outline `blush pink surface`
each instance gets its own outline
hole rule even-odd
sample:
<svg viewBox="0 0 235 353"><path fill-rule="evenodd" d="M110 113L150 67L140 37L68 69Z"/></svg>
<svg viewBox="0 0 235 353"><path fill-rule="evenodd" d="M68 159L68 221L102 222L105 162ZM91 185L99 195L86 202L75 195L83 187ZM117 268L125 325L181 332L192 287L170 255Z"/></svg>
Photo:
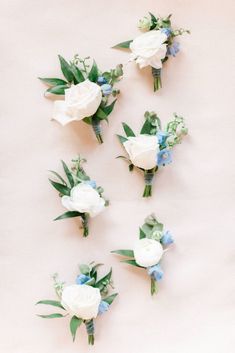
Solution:
<svg viewBox="0 0 235 353"><path fill-rule="evenodd" d="M0 82L1 86L0 177L1 191L0 260L1 308L0 351L7 353L73 353L77 352L114 353L146 353L232 353L235 342L232 330L234 319L234 230L234 190L235 167L233 158L235 121L234 106L234 68L235 52L234 1L191 0L145 1L69 0L31 1L27 0L1 1L1 51ZM101 68L108 69L121 62L125 64L125 76L119 86L122 93L110 120L109 128L104 124L103 132L105 143L99 147L88 126L82 123L73 123L63 128L51 120L53 102L42 97L45 87L37 78L59 76L58 53L69 59L76 53L95 58ZM88 347L84 329L79 330L76 342L72 342L67 319L44 320L37 317L36 313L48 312L46 307L35 307L36 300L54 298L50 275L57 271L68 284L74 283L78 264L94 260L113 267L115 288L120 294L110 311L96 320L96 342L94 348ZM125 162L114 158L122 153L122 149L114 134L121 133L121 122L125 121L137 130L142 126L144 110L156 110L165 124L175 111L186 118L190 134L174 151L172 164L161 170L155 180L153 197L149 200L142 199L143 183L142 176L137 172L129 173ZM139 71L134 64L127 64L128 53L110 49L116 43L133 38L139 34L136 23L148 11L163 15L173 13L173 25L191 29L192 34L180 38L181 50L177 57L168 61L163 72L163 89L157 94L153 93L149 70ZM79 152L88 159L87 171L105 190L105 194L110 200L110 207L90 223L90 235L88 239L81 239L78 222L72 220L53 222L53 218L64 212L57 195L47 181L49 169L61 171L60 158L68 162ZM174 235L176 243L164 256L163 267L165 274L156 297L150 298L148 277L137 270L119 262L109 251L119 248L131 248L138 234L138 227L150 212L155 212L157 216Z"/></svg>

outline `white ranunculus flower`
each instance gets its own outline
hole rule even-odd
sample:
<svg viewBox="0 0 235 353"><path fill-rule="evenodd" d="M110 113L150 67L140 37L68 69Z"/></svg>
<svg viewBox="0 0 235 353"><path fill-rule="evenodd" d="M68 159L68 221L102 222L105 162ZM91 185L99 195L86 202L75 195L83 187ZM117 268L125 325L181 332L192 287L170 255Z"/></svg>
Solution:
<svg viewBox="0 0 235 353"><path fill-rule="evenodd" d="M147 267L155 265L159 262L162 256L164 251L162 246L161 243L155 240L147 238L142 238L137 241L134 247L134 255L136 263L140 265L140 266Z"/></svg>
<svg viewBox="0 0 235 353"><path fill-rule="evenodd" d="M70 211L77 211L83 213L88 213L92 218L102 212L105 206L105 201L94 188L90 185L82 182L72 188L70 196L63 196L61 200L63 206Z"/></svg>
<svg viewBox="0 0 235 353"><path fill-rule="evenodd" d="M87 285L80 285L74 284L64 288L61 299L61 303L65 309L69 312L71 316L75 316L84 320L89 320L97 317L99 305L101 301L101 297L100 290L91 286Z"/></svg>
<svg viewBox="0 0 235 353"><path fill-rule="evenodd" d="M163 43L167 40L167 35L163 33L159 30L151 30L139 36L133 40L130 44L130 49L132 52L130 59L131 61L135 60L139 65L140 68L150 65L154 68L158 69L162 67L162 59L164 59L166 55L167 49L167 45Z"/></svg>
<svg viewBox="0 0 235 353"><path fill-rule="evenodd" d="M101 102L102 98L102 94L100 86L87 79L86 80L76 85L73 85L69 88L65 90L65 97L64 101L59 100L54 102L54 106L53 119L57 120L60 124L65 125L73 121L78 121L83 119L83 118L92 116L97 110Z"/></svg>
<svg viewBox="0 0 235 353"><path fill-rule="evenodd" d="M140 135L133 137L129 137L128 140L123 143L123 145L129 155L131 162L136 166L140 168L142 168L146 170L149 170L155 167L157 163L156 158L157 160L157 154L159 151L159 146L158 141L156 136L155 136L140 134Z"/></svg>

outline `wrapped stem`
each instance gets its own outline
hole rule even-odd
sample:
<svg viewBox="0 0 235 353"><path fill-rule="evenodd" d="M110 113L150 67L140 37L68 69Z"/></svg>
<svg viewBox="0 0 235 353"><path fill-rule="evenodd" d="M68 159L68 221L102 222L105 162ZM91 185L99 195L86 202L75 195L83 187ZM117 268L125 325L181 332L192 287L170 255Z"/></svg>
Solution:
<svg viewBox="0 0 235 353"><path fill-rule="evenodd" d="M161 76L161 69L157 69L152 67L152 74L154 81L154 92L155 92L161 88L162 87Z"/></svg>
<svg viewBox="0 0 235 353"><path fill-rule="evenodd" d="M153 294L157 293L158 290L157 285L157 281L153 278L151 276L151 295L155 295Z"/></svg>
<svg viewBox="0 0 235 353"><path fill-rule="evenodd" d="M145 187L143 195L143 197L151 197L152 195L152 183L154 175L154 173L153 172L145 171L144 176L145 183Z"/></svg>
<svg viewBox="0 0 235 353"><path fill-rule="evenodd" d="M94 345L94 323L93 319L91 320L83 322L85 323L88 337L88 344L93 345Z"/></svg>
<svg viewBox="0 0 235 353"><path fill-rule="evenodd" d="M100 121L96 118L92 118L92 124L93 130L95 134L97 139L100 144L103 143L102 135L101 134L101 130Z"/></svg>
<svg viewBox="0 0 235 353"><path fill-rule="evenodd" d="M83 216L81 216L82 218L82 224L83 232L83 236L86 237L89 235L89 226L88 228L89 215L86 213L85 212Z"/></svg>

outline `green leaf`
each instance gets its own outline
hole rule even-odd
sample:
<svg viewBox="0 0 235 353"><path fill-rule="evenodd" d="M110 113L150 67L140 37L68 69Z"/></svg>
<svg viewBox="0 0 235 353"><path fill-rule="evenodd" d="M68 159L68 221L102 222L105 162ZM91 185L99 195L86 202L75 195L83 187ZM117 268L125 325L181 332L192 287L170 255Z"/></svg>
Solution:
<svg viewBox="0 0 235 353"><path fill-rule="evenodd" d="M151 24L150 30L154 29L156 26L158 20L157 19L150 11L149 14L151 18L152 26Z"/></svg>
<svg viewBox="0 0 235 353"><path fill-rule="evenodd" d="M48 171L50 172L56 176L61 182L67 186L67 184L65 180L56 172L51 170Z"/></svg>
<svg viewBox="0 0 235 353"><path fill-rule="evenodd" d="M36 305L41 304L49 305L61 308L61 309L65 310L65 309L59 301L53 300L42 300L38 302L37 301Z"/></svg>
<svg viewBox="0 0 235 353"><path fill-rule="evenodd" d="M98 281L97 282L95 285L95 287L100 289L102 290L104 286L106 286L109 281L110 281L112 274L112 267L107 275L106 275Z"/></svg>
<svg viewBox="0 0 235 353"><path fill-rule="evenodd" d="M74 185L74 180L71 172L64 161L62 159L61 163L62 161L63 168L66 175L71 186L72 189Z"/></svg>
<svg viewBox="0 0 235 353"><path fill-rule="evenodd" d="M57 85L59 86L55 86L47 89L46 92L48 93L60 95L64 95L65 93L65 89L69 88L69 86L67 85Z"/></svg>
<svg viewBox="0 0 235 353"><path fill-rule="evenodd" d="M117 135L118 138L121 143L122 144L127 141L129 140L127 138L120 135Z"/></svg>
<svg viewBox="0 0 235 353"><path fill-rule="evenodd" d="M137 267L143 268L145 268L137 264L135 260L122 260L121 262L129 264Z"/></svg>
<svg viewBox="0 0 235 353"><path fill-rule="evenodd" d="M96 63L94 59L92 67L88 75L88 79L93 82L96 82L98 78L98 68Z"/></svg>
<svg viewBox="0 0 235 353"><path fill-rule="evenodd" d="M85 121L84 122L90 125L92 124L92 117L87 117L81 120Z"/></svg>
<svg viewBox="0 0 235 353"><path fill-rule="evenodd" d="M101 107L100 106L95 114L95 116L101 120L108 118L107 117L107 115L104 110L103 111Z"/></svg>
<svg viewBox="0 0 235 353"><path fill-rule="evenodd" d="M128 49L129 49L130 45L130 43L134 40L130 40L123 42L119 43L116 45L111 48L115 48Z"/></svg>
<svg viewBox="0 0 235 353"><path fill-rule="evenodd" d="M117 297L118 293L115 293L103 299L103 301L104 301L110 305L111 305L115 298Z"/></svg>
<svg viewBox="0 0 235 353"><path fill-rule="evenodd" d="M141 228L144 233L145 233L146 237L149 237L151 235L153 227L145 223L146 224L143 224Z"/></svg>
<svg viewBox="0 0 235 353"><path fill-rule="evenodd" d="M79 264L79 269L81 273L85 275L89 275L90 271L90 267L89 266L85 264L81 264L80 266Z"/></svg>
<svg viewBox="0 0 235 353"><path fill-rule="evenodd" d="M58 55L60 63L61 69L62 72L64 76L67 80L67 81L71 83L72 81L73 83L74 76L71 70L71 68L69 64L62 56Z"/></svg>
<svg viewBox="0 0 235 353"><path fill-rule="evenodd" d="M74 82L75 84L83 82L85 79L81 71L76 65L72 64L71 63L70 69L73 74L74 78Z"/></svg>
<svg viewBox="0 0 235 353"><path fill-rule="evenodd" d="M59 313L53 313L55 314L43 315L36 315L42 318L50 319L55 318L61 318L66 316Z"/></svg>
<svg viewBox="0 0 235 353"><path fill-rule="evenodd" d="M113 253L123 256L125 256L129 257L134 258L134 254L133 250L125 249L127 250L122 249L124 250L115 250L110 252Z"/></svg>
<svg viewBox="0 0 235 353"><path fill-rule="evenodd" d="M110 105L103 107L102 108L103 111L105 112L106 116L110 115L114 108L115 104L117 100L116 98Z"/></svg>
<svg viewBox="0 0 235 353"><path fill-rule="evenodd" d="M146 237L146 235L142 228L139 228L139 239L147 238Z"/></svg>
<svg viewBox="0 0 235 353"><path fill-rule="evenodd" d="M150 134L150 132L152 128L152 126L149 120L147 118L145 122L146 123L144 123L140 132L140 134Z"/></svg>
<svg viewBox="0 0 235 353"><path fill-rule="evenodd" d="M70 190L71 192L70 188L63 184L59 183L56 182L50 179L49 180L50 182L54 188L62 194L68 196L70 196Z"/></svg>
<svg viewBox="0 0 235 353"><path fill-rule="evenodd" d="M48 85L55 86L67 85L67 82L64 80L56 78L43 78L39 77L40 80L48 84Z"/></svg>
<svg viewBox="0 0 235 353"><path fill-rule="evenodd" d="M73 340L74 342L76 335L76 334L78 327L82 324L83 320L79 318L78 318L75 316L74 315L71 319L70 324L70 329Z"/></svg>
<svg viewBox="0 0 235 353"><path fill-rule="evenodd" d="M123 128L125 132L127 137L131 137L130 136L134 137L135 135L131 128L124 122L122 123L123 127Z"/></svg>
<svg viewBox="0 0 235 353"><path fill-rule="evenodd" d="M54 219L54 221L59 220L70 218L79 217L83 215L83 214L77 211L68 211L63 214Z"/></svg>

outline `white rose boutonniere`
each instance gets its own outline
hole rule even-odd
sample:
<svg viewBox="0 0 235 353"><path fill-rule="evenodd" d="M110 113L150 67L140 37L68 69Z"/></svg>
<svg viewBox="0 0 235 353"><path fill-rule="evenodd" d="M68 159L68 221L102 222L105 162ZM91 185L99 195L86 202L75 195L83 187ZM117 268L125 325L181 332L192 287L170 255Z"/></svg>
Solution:
<svg viewBox="0 0 235 353"><path fill-rule="evenodd" d="M125 123L123 123L123 128L126 136L117 135L120 141L128 155L128 157L124 156L119 156L116 158L121 158L127 161L129 165L129 170L132 171L135 167L144 173L145 187L143 197L148 197L152 195L152 184L154 176L158 172L159 167L164 166L172 162L172 149L174 146L182 141L183 136L187 134L187 130L183 118L175 114L173 120L168 123L166 128L162 130L161 121L155 112L145 112L145 122L142 127L140 133L136 135L130 127Z"/></svg>
<svg viewBox="0 0 235 353"><path fill-rule="evenodd" d="M73 160L73 164L70 170L63 160L62 162L63 168L67 178L66 182L58 173L51 171L57 177L58 181L56 181L49 179L53 187L58 191L61 198L61 203L68 211L55 219L55 220L59 220L68 218L81 217L82 220L83 236L88 236L89 232L88 223L89 217L94 217L103 211L108 204L108 202L103 196L103 189L97 186L95 181L90 179L90 178L85 172L82 165L85 161L85 160L79 157Z"/></svg>
<svg viewBox="0 0 235 353"><path fill-rule="evenodd" d="M118 81L122 78L123 72L121 64L116 66L116 68L109 71L101 71L97 66L96 62L91 63L89 57L83 59L76 54L74 58L71 62L67 62L63 57L59 55L60 65L64 78L39 78L45 83L50 86L45 93L48 94L65 96L63 100L55 100L52 118L61 124L65 125L73 121L82 121L91 125L99 143L103 142L101 131L101 122L104 120L108 121L108 117L111 113L115 105L117 96L121 92L114 87ZM111 96L115 98L110 104L110 98Z"/></svg>
<svg viewBox="0 0 235 353"><path fill-rule="evenodd" d="M94 345L95 335L94 320L97 316L105 313L109 308L118 294L119 293L114 293L108 296L110 287L113 288L112 277L112 268L103 278L97 279L97 269L102 264L96 264L93 262L88 265L84 264L79 265L80 272L77 276L74 284L66 286L64 282L58 281L58 276L56 273L53 277L54 281L54 287L58 300L41 300L36 304L41 304L53 306L63 312L46 315L37 315L43 318L61 318L68 315L71 317L70 322L70 330L74 342L77 330L81 323L85 325L88 337L88 344Z"/></svg>
<svg viewBox="0 0 235 353"><path fill-rule="evenodd" d="M164 227L162 223L158 222L154 214L152 214L145 219L145 223L140 227L139 232L139 238L135 244L133 250L128 249L116 250L112 251L112 253L127 257L126 259L121 261L130 265L135 266L139 268L145 269L151 280L151 293L152 295L156 293L158 289L157 284L163 277L163 271L161 267L160 262L165 251L165 248L174 242L172 235L169 231L164 231Z"/></svg>
<svg viewBox="0 0 235 353"><path fill-rule="evenodd" d="M175 37L176 37L185 33L191 33L187 30L181 29L173 29L171 23L171 15L164 18L156 17L150 12L149 15L140 20L138 25L139 29L145 31L144 33L133 40L129 40L118 44L113 47L119 49L128 49L132 52L130 56L130 61L135 61L141 69L147 66L151 66L152 71L154 91L158 90L162 87L161 76L161 70L164 63L171 56L175 57L179 50L179 43L175 41Z"/></svg>

